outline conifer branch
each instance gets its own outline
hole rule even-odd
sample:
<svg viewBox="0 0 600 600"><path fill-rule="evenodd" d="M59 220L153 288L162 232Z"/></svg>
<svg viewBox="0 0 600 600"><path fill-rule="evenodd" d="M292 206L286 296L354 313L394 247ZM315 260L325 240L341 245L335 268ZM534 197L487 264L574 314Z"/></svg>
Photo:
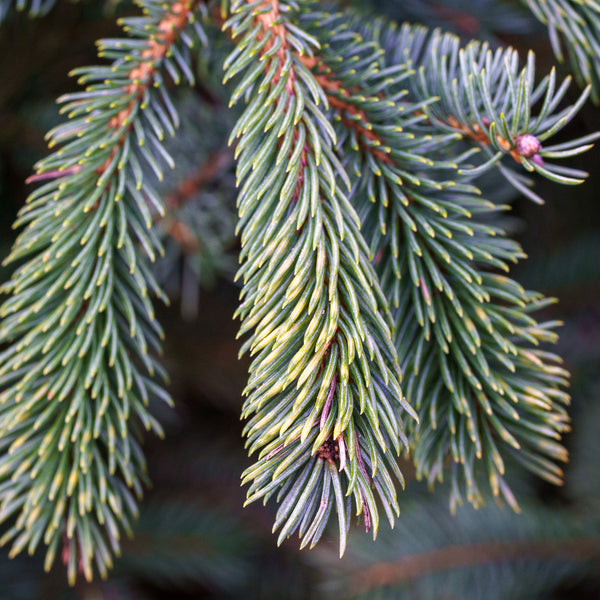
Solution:
<svg viewBox="0 0 600 600"><path fill-rule="evenodd" d="M505 178L524 195L539 203L544 202L531 188L531 181L514 167L522 167L527 172L536 173L558 183L572 185L581 183L587 176L587 172L554 164L549 161L578 155L589 150L600 134L596 133L560 144L545 145L546 141L566 126L583 105L591 90L589 85L571 107L559 108L570 84L570 76L557 88L556 73L554 69L536 85L535 78L535 59L533 53L529 53L526 66L520 70L518 54L513 48L490 50L488 43L472 42L461 48L460 39L453 35L406 24L398 27L393 24L364 24L356 19L353 26L368 39L376 39L386 51L384 63L388 68L398 64L406 64L417 69L417 74L412 83L409 97L414 101L422 101L437 97L438 101L427 105L424 111L433 126L438 130L459 133L481 151L484 160L470 167L462 166L458 173L468 177L477 177L496 166ZM508 164L503 159L508 156L512 158Z"/></svg>
<svg viewBox="0 0 600 600"><path fill-rule="evenodd" d="M568 77L555 93L556 77L554 68L539 84L535 85L535 61L533 53L529 52L526 67L519 71L518 53L511 48L492 51L487 45L474 42L461 49L459 38L434 31L421 55L412 58L419 66L415 95L426 99L436 94L441 100L426 109L429 118L438 126L461 132L474 141L484 150L485 162L471 169L461 169L459 173L478 175L507 155L530 172L535 172L556 182L566 184L581 184L587 173L551 164L548 160L581 154L591 148L590 141L597 138L597 134L556 147L542 145L545 141L560 131L580 109L589 94L591 87L587 87L575 104L562 110L557 109L569 86ZM521 184L518 188L535 201L539 199L536 195ZM519 179L503 166L503 173L513 184ZM534 108L539 101L541 105L536 112Z"/></svg>
<svg viewBox="0 0 600 600"><path fill-rule="evenodd" d="M61 98L70 120L49 133L50 146L62 146L39 164L33 180L46 182L31 194L15 225L24 227L7 262L22 262L3 290L12 294L2 307L1 341L12 343L0 356L1 410L0 446L3 452L0 469L1 521L11 523L0 543L12 542L11 556L25 549L33 553L42 540L47 547L45 568L51 566L61 544L71 583L80 571L90 580L94 561L103 576L112 563L112 555L118 553L121 531L130 532L146 477L141 444L141 428L161 433L161 427L149 411L150 402L171 399L153 377L165 375L154 355L160 351L162 332L154 317L150 293L164 298L147 264L161 248L153 232L150 205L162 214L162 203L143 176L141 165L145 161L160 178L163 162L172 162L159 141L177 127L177 115L161 83L164 69L176 80L192 77L182 50L203 35L195 16L201 4L195 0L165 3L145 0L141 4L147 16L122 21L131 38L101 40L99 55L112 59L112 65L76 70L87 90Z"/></svg>
<svg viewBox="0 0 600 600"><path fill-rule="evenodd" d="M176 188L165 197L164 202L166 209L175 210L180 208L186 203L206 185L219 176L221 172L229 168L233 163L233 157L230 149L224 149L214 153L208 160L200 165L196 171L192 173L179 183Z"/></svg>
<svg viewBox="0 0 600 600"><path fill-rule="evenodd" d="M523 507L523 515L516 515L492 504L476 511L467 506L440 526L440 512L443 508L434 496L412 495L408 492L403 499L403 516L395 532L383 532L376 547L359 539L349 547L347 565L340 565L333 553L322 549L319 563L335 570L330 582L332 593L342 598L357 593L372 596L384 592L396 598L412 598L416 592L427 597L441 597L452 586L460 597L469 597L471 590L482 590L484 596L499 600L507 598L547 597L564 579L565 573L556 566L570 564L574 572L596 568L600 557L600 540L595 513L584 513L548 507L531 499Z"/></svg>
<svg viewBox="0 0 600 600"><path fill-rule="evenodd" d="M452 507L461 502L464 494L476 506L483 499L478 484L486 474L495 495L501 494L515 509L519 507L504 481L504 455L512 454L529 468L550 481L560 484L562 471L547 458L566 461L566 452L558 442L561 433L568 429L565 407L569 397L559 388L566 383L567 372L552 364L559 358L529 346L555 340L551 323L538 325L528 313L547 303L541 296L524 290L510 278L494 274L497 269L509 271L508 263L523 256L521 249L485 220L497 207L480 197L480 191L468 184L442 178L452 166L442 159L456 139L452 134L443 139L426 132L434 117L423 120L424 114L435 114L436 103L421 106L410 102L410 93L400 89L394 96L396 103L371 91L385 86L388 93L394 89L392 73L410 85L411 73L406 63L377 65L377 51L371 49L373 69L359 75L348 65L349 78L335 71L336 57L344 54L344 44L357 61L368 57L369 43L349 31L343 15L310 14L319 41L328 40L327 50L321 54L328 73L327 88L345 98L333 106L340 111L341 129L351 130L340 149L359 179L354 192L354 202L362 207L361 216L385 293L396 305L397 346L406 378L406 394L420 412L420 422L409 427L418 477L441 480L450 457L456 464L450 470ZM371 134L360 143L357 128L346 124L349 103L361 105L360 125ZM432 93L423 91L421 99L430 98ZM439 55L433 42L431 55Z"/></svg>
<svg viewBox="0 0 600 600"><path fill-rule="evenodd" d="M260 450L259 460L244 473L244 481L251 481L247 502L276 494L281 503L274 526L281 529L279 542L297 530L304 546L318 542L334 504L340 528L340 554L344 551L351 499L376 536L380 513L372 489L376 489L391 524L398 509L393 478L403 480L391 451L399 452L403 438L401 412L414 413L403 399L385 304L370 264L357 217L343 189L348 177L332 151L336 137L318 104L326 105L325 93L303 63L318 46L314 39L289 21L292 3L274 1L254 3L235 2L226 26L235 38L242 38L226 62L227 80L239 72L246 74L232 95L232 102L245 95L248 105L231 135L238 138L238 179L242 185L238 201L241 229L244 289L238 315L244 320L240 333L252 333L242 349L253 356L243 415L250 418L244 430L251 453Z"/></svg>
<svg viewBox="0 0 600 600"><path fill-rule="evenodd" d="M600 99L600 4L594 0L521 0L541 22L547 25L550 40L555 55L560 62L564 62L566 56L578 82L583 87L589 84L592 88L592 98L597 103Z"/></svg>

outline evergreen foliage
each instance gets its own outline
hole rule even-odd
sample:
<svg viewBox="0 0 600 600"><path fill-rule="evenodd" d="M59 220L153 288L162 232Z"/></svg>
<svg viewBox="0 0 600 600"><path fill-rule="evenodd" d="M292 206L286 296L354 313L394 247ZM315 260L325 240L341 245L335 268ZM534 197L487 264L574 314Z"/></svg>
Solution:
<svg viewBox="0 0 600 600"><path fill-rule="evenodd" d="M548 32L555 55L561 61L567 58L574 73L580 84L588 83L593 86L595 100L599 100L600 68L600 4L593 0L522 0L537 18L548 27Z"/></svg>
<svg viewBox="0 0 600 600"><path fill-rule="evenodd" d="M32 1L24 0L2 0L0 3L0 20L4 19L11 9L13 8L19 11L27 11L32 16L38 16L46 14L55 4L56 0L30 0Z"/></svg>
<svg viewBox="0 0 600 600"><path fill-rule="evenodd" d="M142 174L141 161L147 162L160 179L163 164L172 162L160 143L165 134L174 132L178 118L162 82L164 69L176 80L194 78L187 64L186 48L203 35L189 4L173 4L169 12L161 2L145 2L146 17L123 20L131 39L101 41L100 54L113 61L110 66L85 68L75 72L87 90L61 98L69 120L49 133L49 144L62 147L38 165L38 179L45 181L29 198L16 224L26 225L7 260L13 262L26 257L4 289L12 294L2 307L1 339L12 343L2 354L0 371L5 387L2 394L2 521L17 517L2 537L3 544L13 539L13 554L27 548L31 553L42 540L48 547L45 565L49 568L62 544L72 582L79 568L91 579L94 558L102 574L112 565L112 554L119 551L120 529L130 530L137 514L136 497L140 497L146 477L139 433L145 428L161 434L161 428L147 407L153 399L171 400L154 378L164 373L155 356L160 350L162 331L155 319L149 293L162 295L145 259L154 260L161 247L152 227L151 207L162 214L162 203Z"/></svg>
<svg viewBox="0 0 600 600"><path fill-rule="evenodd" d="M164 166L175 166L164 138L175 136L180 120L170 89L221 68L235 123L229 139L236 165L240 303L236 313L250 365L242 413L247 450L255 462L244 471L248 502L276 499L278 543L297 532L303 547L316 545L330 520L338 520L340 556L352 521L360 520L375 539L383 513L393 528L402 506L397 489L405 484L397 457L408 451L419 476L431 483L448 479L452 509L465 499L479 507L490 492L518 510L518 503L505 477L506 464L513 459L552 484L562 483L561 463L568 458L560 436L569 430L567 372L546 345L556 341L556 323L535 315L555 300L524 288L510 276L511 266L526 255L499 222L510 206L485 198L485 178L493 174L535 202L544 202L532 188L536 176L564 185L580 184L588 174L556 162L589 151L597 134L546 144L576 116L590 94L598 99L597 9L594 2L525 2L536 17L546 23L558 58L563 40L583 91L571 105L564 104L571 78L559 82L555 69L537 80L533 52L521 67L517 51L411 24L398 25L364 13L295 0L169 1L139 0L141 15L121 20L126 36L99 41L100 65L74 71L84 89L60 98L66 120L47 135L54 153L40 162L30 181L37 184L14 225L22 229L6 262L15 269L3 289L0 366L0 517L12 555L46 546L46 569L60 553L73 583L79 571L89 580L95 568L104 576L120 550L121 532L131 532L147 477L142 442L144 430L163 434L154 412L159 401L171 403L160 359L163 333L155 318L152 298L169 301L160 284L177 261L194 256L196 272L227 269L232 212L220 195L185 206L156 191L153 179L163 180ZM12 8L43 15L55 2L0 2L0 19ZM211 166L190 189L232 163L229 152L220 147Z"/></svg>

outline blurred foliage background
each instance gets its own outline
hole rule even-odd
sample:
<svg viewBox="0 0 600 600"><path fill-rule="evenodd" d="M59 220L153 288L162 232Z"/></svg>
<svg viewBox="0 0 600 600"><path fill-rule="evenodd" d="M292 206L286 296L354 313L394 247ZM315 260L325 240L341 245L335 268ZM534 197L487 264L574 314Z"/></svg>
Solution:
<svg viewBox="0 0 600 600"><path fill-rule="evenodd" d="M451 516L442 490L431 494L411 476L410 462L403 466L408 487L401 497L402 514L395 531L382 531L376 544L356 529L344 559L337 560L337 542L325 540L317 550L299 552L293 539L278 549L270 532L271 514L260 506L242 507L244 496L238 476L248 463L243 447L239 414L247 364L237 360L236 323L232 321L238 291L232 279L237 264L233 214L235 198L232 158L225 144L232 122L217 83L221 76L208 59L197 66L200 74L195 89L178 91L178 106L182 119L181 135L169 148L178 165L160 187L168 210L160 224L168 252L157 273L174 302L159 315L166 332L165 364L172 377L171 390L176 402L176 410L162 409L158 417L165 426L166 440L148 439L146 447L153 488L146 497L135 537L125 544L123 555L107 581L68 588L61 564L44 576L38 557L9 559L5 550L0 553L0 599L5 600L130 600L226 598L252 599L356 598L408 598L417 600L526 599L595 599L600 597L600 331L600 149L577 158L577 167L591 172L587 184L566 190L539 180L544 208L498 190L498 200L514 202L508 223L530 257L515 273L519 282L560 299L547 316L565 321L558 349L572 374L572 432L565 441L571 455L564 487L558 489L536 480L513 464L510 470L522 509L520 515L492 503L480 510L464 507ZM116 17L134 10L127 0L91 1L76 2L60 1L48 16L34 20L13 13L0 29L0 254L5 257L15 235L10 226L28 191L23 181L31 174L33 164L47 152L43 134L61 120L54 98L77 87L67 74L72 68L96 62L94 40L117 34ZM368 3L390 17L450 29L467 39L473 37L535 50L541 72L554 62L545 30L519 3L505 0L378 0ZM566 131L569 139L599 129L600 108L588 105ZM490 178L481 184L496 192Z"/></svg>

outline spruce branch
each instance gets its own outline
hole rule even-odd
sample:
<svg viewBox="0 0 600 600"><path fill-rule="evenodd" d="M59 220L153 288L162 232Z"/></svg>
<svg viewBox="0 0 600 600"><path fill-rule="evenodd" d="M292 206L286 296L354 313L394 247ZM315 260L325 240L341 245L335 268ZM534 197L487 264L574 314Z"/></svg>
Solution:
<svg viewBox="0 0 600 600"><path fill-rule="evenodd" d="M600 4L594 0L520 0L528 7L538 20L547 26L550 40L555 55L561 63L567 58L578 82L583 87L589 84L592 88L592 98L597 103L600 99Z"/></svg>
<svg viewBox="0 0 600 600"><path fill-rule="evenodd" d="M540 476L559 484L563 473L550 459L566 461L566 450L558 443L561 433L569 429L564 405L569 398L560 388L566 384L567 372L557 366L557 356L535 348L539 343L555 341L554 323L538 324L529 313L549 303L538 294L527 291L497 270L509 272L509 264L524 256L520 247L489 222L489 216L501 209L483 198L458 169L456 180L444 179L452 165L445 159L460 133L455 126L444 138L431 133L440 130L433 121L436 105L427 89L421 93L421 105L410 102L410 93L397 85L411 83L410 63L377 65L376 40L361 42L362 36L352 32L344 15L312 14L305 19L314 23L314 33L327 48L320 53L321 65L316 71L325 88L335 95L331 104L339 116L342 143L339 148L359 179L354 188L353 202L360 207L364 230L373 253L384 292L395 303L396 341L406 379L405 391L420 413L420 423L408 425L418 475L431 481L442 479L450 460L454 465L450 470L452 508L462 502L463 495L476 506L483 500L479 485L487 477L494 494L518 509L516 501L504 480L504 457L511 455ZM344 48L357 62L369 55L373 68L359 75L338 56L344 56ZM441 55L433 41L427 56ZM359 115L358 126L353 123L352 115Z"/></svg>
<svg viewBox="0 0 600 600"><path fill-rule="evenodd" d="M232 278L237 265L235 230L236 223L233 154L228 148L215 151L174 188L163 184L166 211L163 216L155 215L155 223L162 236L166 251L154 270L158 280L171 297L179 296L181 315L188 320L198 317L200 287L211 287L220 275ZM186 161L177 152L174 157L179 165Z"/></svg>
<svg viewBox="0 0 600 600"><path fill-rule="evenodd" d="M232 153L226 148L216 152L205 162L198 166L197 170L192 173L179 183L175 189L165 197L164 202L166 208L172 210L176 210L182 207L186 203L206 185L219 176L220 173L231 166L233 162Z"/></svg>
<svg viewBox="0 0 600 600"><path fill-rule="evenodd" d="M176 170L165 174L165 179L156 186L157 194L164 199L165 212L162 216L153 209L152 214L154 226L164 247L164 254L153 266L153 272L160 285L172 300L178 299L182 316L186 319L194 319L198 316L201 288L212 287L223 276L227 279L233 278L237 262L237 242L235 238L236 213L235 206L235 180L233 151L226 146L227 137L236 118L230 118L227 109L210 96L210 91L197 91L197 84L193 90L181 90L175 100L181 123L179 128L184 134L166 141L165 147L177 166ZM214 50L217 39L208 22L202 24L209 40L197 58L207 62ZM195 59L196 71L203 69Z"/></svg>
<svg viewBox="0 0 600 600"><path fill-rule="evenodd" d="M559 144L544 145L546 141L563 129L581 109L592 88L588 86L573 105L562 108L561 103L572 80L568 76L558 87L555 68L536 85L534 53L529 52L526 67L520 68L518 54L513 48L500 48L492 51L487 43L471 42L462 48L459 37L436 30L432 32L423 27L404 24L399 27L392 23L365 23L356 19L352 26L367 38L377 40L386 51L384 64L388 67L406 63L418 71L412 82L409 98L417 102L437 97L438 101L427 105L423 110L434 127L443 131L460 133L464 140L480 151L484 159L471 167L461 166L459 176L476 177L496 166L505 179L526 196L538 203L544 202L531 188L532 182L524 173L536 173L555 182L570 185L582 183L588 173L549 162L578 155L589 150L599 134L595 133Z"/></svg>
<svg viewBox="0 0 600 600"><path fill-rule="evenodd" d="M452 545L430 551L421 555L415 555L390 563L376 564L358 572L354 580L359 589L366 591L380 586L399 585L406 581L430 574L458 568L471 567L495 563L514 562L526 559L544 561L559 558L584 562L600 560L600 538L583 538L550 540L545 539L532 541L526 540L478 542L462 545Z"/></svg>
<svg viewBox="0 0 600 600"><path fill-rule="evenodd" d="M145 161L160 178L163 164L172 162L160 143L165 133L174 134L178 118L163 86L163 69L177 81L192 78L184 48L204 36L196 17L201 4L194 0L167 3L145 0L140 3L146 16L122 20L130 38L101 40L98 54L113 60L110 66L77 69L80 82L87 84L86 91L67 95L61 99L70 119L49 133L49 146L62 146L39 164L33 180L46 182L31 194L15 225L24 227L7 261L21 263L3 290L11 294L2 307L1 341L12 344L0 354L1 402L0 445L3 452L0 469L1 521L10 524L0 543L12 542L11 556L23 550L34 552L42 540L47 547L45 567L49 569L61 545L71 583L79 571L91 580L94 562L103 577L119 552L121 531L130 532L146 477L141 443L141 430L163 431L148 409L151 402L171 399L154 378L165 375L155 356L160 350L162 331L155 319L149 294L164 298L147 264L162 250L152 227L150 204L162 214L162 203L143 176L141 166Z"/></svg>
<svg viewBox="0 0 600 600"><path fill-rule="evenodd" d="M536 201L540 201L538 196L522 184L522 177L498 162L505 156L510 156L514 162L555 182L572 185L581 183L588 173L549 163L549 159L563 158L580 154L592 148L589 142L597 138L598 134L591 135L582 140L575 140L556 146L544 146L543 142L555 135L574 117L588 96L592 86L587 87L574 105L559 110L560 103L569 86L569 77L556 89L556 73L554 69L537 86L535 79L535 59L533 53L529 52L526 66L519 71L518 53L510 48L493 51L485 44L473 42L461 50L459 38L434 31L420 57L412 57L419 66L415 95L425 98L437 95L441 100L425 109L430 119L438 126L461 132L481 148L487 160L471 169L462 168L459 172L470 176L482 174L490 165L498 163L504 176L523 193Z"/></svg>
<svg viewBox="0 0 600 600"><path fill-rule="evenodd" d="M238 199L243 265L238 274L245 281L238 313L242 320L241 334L252 333L242 349L253 356L242 416L250 417L244 430L251 453L259 451L259 460L244 473L244 482L251 482L247 502L277 494L280 504L274 528L281 528L279 542L297 530L304 546L319 541L334 504L340 528L340 555L344 551L352 498L358 515L363 514L366 528L378 533L379 511L373 492L375 488L391 524L399 511L393 479L403 481L391 450L399 452L404 438L401 414L415 415L402 396L399 383L398 359L392 344L387 306L369 262L368 251L359 230L359 221L344 192L348 177L333 151L336 136L319 106L327 103L324 91L304 64L319 44L292 22L289 15L296 7L291 2L253 2L234 2L226 26L238 44L226 62L226 80L241 72L244 76L232 95L232 103L245 96L248 103L231 136L237 139L238 177L241 187Z"/></svg>
<svg viewBox="0 0 600 600"><path fill-rule="evenodd" d="M0 24L4 21L11 11L15 11L25 13L32 18L36 18L45 16L53 9L58 0L0 0ZM113 7L124 0L106 0L106 4L111 3ZM81 0L70 0L70 2L78 2Z"/></svg>
<svg viewBox="0 0 600 600"><path fill-rule="evenodd" d="M365 41L364 36L352 30L353 23L345 15L314 12L304 18L309 29L322 43L323 49L318 60L304 61L312 67L316 78L326 91L338 138L337 149L348 171L356 177L353 196L375 259L379 263L380 239L387 234L390 218L392 227L398 216L414 223L401 206L391 210L388 195L396 190L405 206L412 202L421 203L444 216L446 210L436 203L436 194L443 189L459 190L477 193L477 189L466 181L456 182L456 168L475 151L456 152L448 158L462 134L456 132L441 132L431 125L424 112L427 106L439 100L435 97L414 101L409 96L408 87L414 75L409 63L386 65L383 59L384 51L375 40ZM356 62L361 63L362 69L356 69Z"/></svg>

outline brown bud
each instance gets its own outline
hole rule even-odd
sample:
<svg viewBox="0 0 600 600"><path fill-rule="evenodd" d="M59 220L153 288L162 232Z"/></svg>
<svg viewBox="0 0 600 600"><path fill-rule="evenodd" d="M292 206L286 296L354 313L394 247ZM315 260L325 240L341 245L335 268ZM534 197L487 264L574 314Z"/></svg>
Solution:
<svg viewBox="0 0 600 600"><path fill-rule="evenodd" d="M515 140L515 149L519 155L527 158L531 158L539 153L542 147L540 142L533 134L525 134L517 137Z"/></svg>

